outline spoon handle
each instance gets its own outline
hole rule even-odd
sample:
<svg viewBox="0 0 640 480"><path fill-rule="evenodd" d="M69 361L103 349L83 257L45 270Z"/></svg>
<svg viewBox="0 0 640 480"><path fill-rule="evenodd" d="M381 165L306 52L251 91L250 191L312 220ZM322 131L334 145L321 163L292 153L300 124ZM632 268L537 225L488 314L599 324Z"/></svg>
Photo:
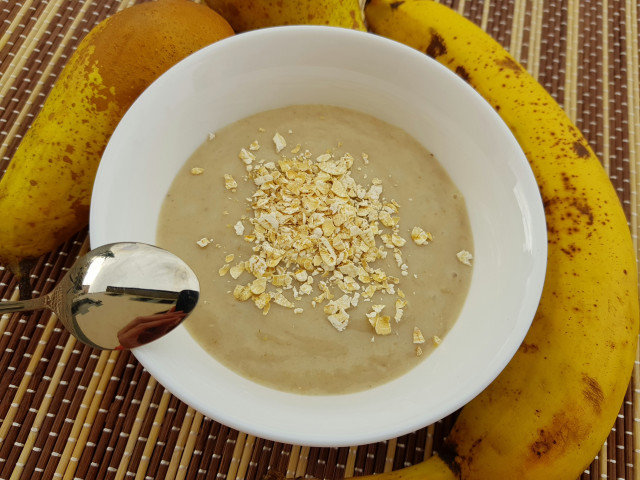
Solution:
<svg viewBox="0 0 640 480"><path fill-rule="evenodd" d="M48 307L49 296L45 295L38 298L20 301L14 301L0 302L0 315L3 314L12 312L27 311L43 309Z"/></svg>

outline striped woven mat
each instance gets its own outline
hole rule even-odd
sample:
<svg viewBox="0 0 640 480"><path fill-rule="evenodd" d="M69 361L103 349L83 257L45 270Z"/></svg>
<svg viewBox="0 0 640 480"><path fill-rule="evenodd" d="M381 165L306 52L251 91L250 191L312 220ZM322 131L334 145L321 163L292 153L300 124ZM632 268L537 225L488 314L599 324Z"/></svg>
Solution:
<svg viewBox="0 0 640 480"><path fill-rule="evenodd" d="M384 442L347 448L310 448L276 443L238 432L205 417L172 396L147 373L130 353L99 352L75 342L50 314L36 313L29 315L5 315L0 320L0 479L17 478L111 479L260 478L271 468L295 476L305 475L330 479L396 469L421 461L438 449L454 421L451 416L411 434ZM552 94L582 130L605 165L623 203L637 249L639 199L640 122L637 0L606 0L583 2L576 0L446 0L448 4L484 28L511 51ZM42 105L63 65L84 35L103 18L137 2L129 0L0 0L0 174L4 171L22 137ZM640 420L640 370L637 360L634 376L611 435L582 478L635 479L640 475ZM57 250L41 259L33 271L34 296L48 292L86 245L86 232L82 232ZM16 298L16 280L0 266L0 299Z"/></svg>

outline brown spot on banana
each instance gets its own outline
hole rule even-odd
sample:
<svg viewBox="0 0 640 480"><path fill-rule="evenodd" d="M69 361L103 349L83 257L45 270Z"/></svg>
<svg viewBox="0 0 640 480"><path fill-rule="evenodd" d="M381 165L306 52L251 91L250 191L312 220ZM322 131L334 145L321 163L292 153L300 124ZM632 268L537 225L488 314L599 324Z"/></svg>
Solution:
<svg viewBox="0 0 640 480"><path fill-rule="evenodd" d="M455 70L455 73L468 83L470 83L470 77L468 72L465 68L461 66L457 66ZM499 110L499 107L495 108Z"/></svg>
<svg viewBox="0 0 640 480"><path fill-rule="evenodd" d="M586 374L582 374L582 380L584 384L583 394L585 398L591 405L596 413L601 413L601 406L604 400L604 394L602 389L600 385L597 380L593 378Z"/></svg>
<svg viewBox="0 0 640 480"><path fill-rule="evenodd" d="M522 343L520 347L519 348L520 351L524 353L535 353L539 351L539 347L535 344L532 344Z"/></svg>
<svg viewBox="0 0 640 480"><path fill-rule="evenodd" d="M404 0L400 1L392 2L390 5L390 6L392 10L395 10L404 3L405 3Z"/></svg>
<svg viewBox="0 0 640 480"><path fill-rule="evenodd" d="M359 24L357 18L355 10L350 10L349 12L349 16L350 16L352 20L352 24L351 28L353 29L357 29L359 28Z"/></svg>
<svg viewBox="0 0 640 480"><path fill-rule="evenodd" d="M551 457L558 457L562 455L566 449L568 445L580 444L581 441L588 436L590 432L586 430L578 419L568 414L567 411L561 411L554 416L551 424L545 428L538 429L536 439L530 444L530 450L532 463L543 463L551 461Z"/></svg>
<svg viewBox="0 0 640 480"><path fill-rule="evenodd" d="M585 145L583 145L581 141L577 140L579 141L575 141L573 145L573 149L578 156L578 157L583 158L588 158L590 157L590 153L588 149Z"/></svg>
<svg viewBox="0 0 640 480"><path fill-rule="evenodd" d="M573 258L575 254L580 252L581 248L572 243L568 247L559 249L564 253L564 254L572 258Z"/></svg>
<svg viewBox="0 0 640 480"><path fill-rule="evenodd" d="M503 57L505 58L495 60L495 62L498 66L512 70L517 74L523 73L523 67L513 59L509 57Z"/></svg>
<svg viewBox="0 0 640 480"><path fill-rule="evenodd" d="M447 53L447 50L445 42L442 36L441 36L436 32L432 30L431 33L431 39L425 51L425 53L434 59Z"/></svg>
<svg viewBox="0 0 640 480"><path fill-rule="evenodd" d="M72 203L70 207L73 213L77 219L83 219L88 217L90 207L84 203L82 199L78 198Z"/></svg>
<svg viewBox="0 0 640 480"><path fill-rule="evenodd" d="M582 202L581 203L579 199L575 198L571 201L571 205L577 209L579 213L588 217L587 225L593 225L594 221L594 215L592 210L590 206L586 201Z"/></svg>
<svg viewBox="0 0 640 480"><path fill-rule="evenodd" d="M469 463L473 460L466 457L464 458L458 455L457 451L456 444L452 442L445 441L445 442L438 452L438 455L441 459L449 468L454 474L457 478L461 478L461 464L468 462Z"/></svg>
<svg viewBox="0 0 640 480"><path fill-rule="evenodd" d="M446 464L453 473L456 478L466 478L466 474L463 472L468 472L472 470L474 461L478 453L477 451L483 443L484 437L478 437L472 442L470 447L465 455L460 455L457 451L456 443L446 440L443 446L438 451L438 455L442 461Z"/></svg>

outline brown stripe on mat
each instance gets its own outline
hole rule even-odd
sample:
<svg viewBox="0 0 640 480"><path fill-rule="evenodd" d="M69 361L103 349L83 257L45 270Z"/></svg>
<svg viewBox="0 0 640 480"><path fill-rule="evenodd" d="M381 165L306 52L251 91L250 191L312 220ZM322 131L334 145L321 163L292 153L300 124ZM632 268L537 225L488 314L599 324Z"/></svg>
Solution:
<svg viewBox="0 0 640 480"><path fill-rule="evenodd" d="M280 473L285 473L289 458L290 445L286 445L280 442L274 442L271 451L271 455L267 462L268 468L276 471ZM337 456L338 449L331 448L325 466L325 473L328 477L333 478L332 473L335 469L335 463Z"/></svg>
<svg viewBox="0 0 640 480"><path fill-rule="evenodd" d="M189 431L176 476L176 480L183 480L186 476L188 467L196 454L195 445L200 427L204 417L200 412L195 412L193 420Z"/></svg>
<svg viewBox="0 0 640 480"><path fill-rule="evenodd" d="M515 59L519 61L522 48L524 24L525 18L525 6L526 0L514 0L513 5L513 14L511 18L511 24L510 41L507 49Z"/></svg>
<svg viewBox="0 0 640 480"><path fill-rule="evenodd" d="M425 453L425 458L428 458L432 456L434 451L433 448L434 432L435 426L430 424L426 430Z"/></svg>
<svg viewBox="0 0 640 480"><path fill-rule="evenodd" d="M372 456L375 449L375 444L367 444L359 447L357 451L354 466L354 471L356 475L368 474L372 473L372 468L371 470L372 463L369 457ZM309 458L311 460L311 454Z"/></svg>
<svg viewBox="0 0 640 480"><path fill-rule="evenodd" d="M53 336L49 344L56 349L49 352L45 351L43 358L48 358L47 369L43 374L38 376L40 382L48 378L52 379L48 383L39 388L44 394L44 398L34 404L37 405L39 417L30 428L38 428L34 442L33 455L28 458L24 469L31 474L31 478L39 478L44 469L56 443L61 424L66 416L71 400L70 398L80 382L82 377L74 372L76 364L85 364L91 352L86 352L83 359L76 347L74 339L65 334L66 341L61 338L56 342ZM68 395L63 391L67 388Z"/></svg>
<svg viewBox="0 0 640 480"><path fill-rule="evenodd" d="M73 19L77 17L82 8L86 8L90 3L77 2L58 3L57 9L53 11L51 20L46 27L39 38L35 37L30 45L22 45L21 57L12 59L12 69L7 74L14 73L4 87L11 87L14 98L22 98L25 90L29 91L32 87L30 80L37 77L45 60L51 61L52 52L64 37L66 31L71 27Z"/></svg>
<svg viewBox="0 0 640 480"><path fill-rule="evenodd" d="M348 458L350 448L346 447L338 448L338 452L335 464L335 470L332 478L344 478L346 471L346 465Z"/></svg>
<svg viewBox="0 0 640 480"><path fill-rule="evenodd" d="M41 360L36 356L43 349L39 349L39 337L31 338L33 331L40 331L42 326L39 321L43 314L41 311L33 314L15 314L9 317L0 341L2 345L3 355L0 363L9 373L3 376L3 381L0 385L0 394L2 394L2 401L0 405L0 414L4 420L0 432L0 438L5 438L8 429L10 429L22 396L30 382L39 387L40 373L44 364L40 363L35 376L32 367L27 375L25 373L30 365ZM52 254L42 258L38 264L51 265L53 261L46 261L57 255ZM53 274L61 270L62 261L55 264ZM68 251L72 249L76 242L72 240L66 244ZM38 285L49 276L43 275L36 286L41 289L45 287ZM4 458L2 453L6 445L4 441L0 451L0 458ZM68 262L68 254L58 256ZM27 349L29 352L25 357L23 349ZM55 341L55 328L53 337ZM32 354L36 354L35 358Z"/></svg>
<svg viewBox="0 0 640 480"><path fill-rule="evenodd" d="M489 17L485 30L504 47L508 48L510 44L515 1L496 1L492 3L488 13Z"/></svg>
<svg viewBox="0 0 640 480"><path fill-rule="evenodd" d="M52 399L51 395L55 390L64 374L65 359L73 352L71 343L63 354L63 349L59 348L44 353L39 359L39 365L43 365L42 372L35 371L33 377L41 377L46 381L46 385L41 385L36 389L32 384L24 387L25 392L21 399L14 397L13 405L18 405L12 422L13 426L19 423L20 427L9 431L5 441L10 445L14 434L17 434L13 443L21 446L22 452L12 451L6 457L8 465L17 465L21 470L28 461L30 452L36 443L39 429L45 418L46 410ZM13 462L11 456L20 452L19 461ZM45 365L51 374L47 376Z"/></svg>
<svg viewBox="0 0 640 480"><path fill-rule="evenodd" d="M419 463L425 459L424 445L426 444L427 430L428 429L424 428L417 431L415 435L415 447L411 450L413 450L413 454L411 458L411 463L414 464Z"/></svg>
<svg viewBox="0 0 640 480"><path fill-rule="evenodd" d="M373 470L374 473L382 473L384 470L386 461L386 457L389 446L389 441L377 442L374 455Z"/></svg>
<svg viewBox="0 0 640 480"><path fill-rule="evenodd" d="M141 399L146 392L146 380L141 369L128 354L119 354L108 388L116 390L114 395L109 396L105 394L100 407L101 415L94 420L92 427L94 435L88 439L94 447L83 455L83 460L78 466L77 476L84 478L80 471L94 472L95 478L105 478L107 474L106 470L112 463L113 458L123 461L122 451L136 417L135 410ZM118 374L119 366L124 369L124 374ZM86 478L92 478L88 474Z"/></svg>
<svg viewBox="0 0 640 480"><path fill-rule="evenodd" d="M89 356L91 364L84 371L83 380L78 388L81 392L76 392L72 401L64 424L61 429L59 438L60 442L56 444L55 451L59 453L58 460L55 472L61 474L69 467L73 468L73 455L74 449L77 443L80 431L89 411L92 400L96 397L95 393L99 383L102 372L109 368L109 352L103 352L99 354L93 353Z"/></svg>
<svg viewBox="0 0 640 480"><path fill-rule="evenodd" d="M244 446L238 467L234 478L238 479L242 479L246 478L247 471L251 460L251 453L255 445L256 437L252 435L243 436L246 434L238 433L238 439L241 439ZM296 477L304 474L304 470L306 469L306 462L308 454L308 447L300 447L299 454L297 457L297 461L295 465L294 476Z"/></svg>
<svg viewBox="0 0 640 480"><path fill-rule="evenodd" d="M216 442L220 428L219 424L205 417L199 433L196 445L196 449L201 452L196 460L191 462L189 474L189 478L194 478L205 479L208 471L214 471L210 466Z"/></svg>
<svg viewBox="0 0 640 480"><path fill-rule="evenodd" d="M261 453L267 440L256 438L247 469L246 474L247 478L259 478L266 473L266 469L259 462ZM311 464L313 463L311 453L309 459ZM314 452L318 449L312 449Z"/></svg>
<svg viewBox="0 0 640 480"><path fill-rule="evenodd" d="M327 454L328 449L314 448L310 448L308 454L306 468L305 472L307 476L311 476L315 478L322 479L327 478L325 474L325 466ZM358 449L362 448L362 445Z"/></svg>
<svg viewBox="0 0 640 480"><path fill-rule="evenodd" d="M42 312L30 313L8 315L6 321L3 325L5 329L4 335L0 339L0 347L3 351L2 358L0 364L4 368L7 362L14 365L16 354L14 350L15 345L21 340L29 341L30 337L27 334L35 328L42 328L38 321L29 321L28 317L35 314L37 319L41 318ZM34 284L35 287L34 292L44 291L45 293L49 291L54 283L54 279L71 264L67 252L64 255L52 253L42 257L38 262L37 268L43 272L40 277L36 277L32 276L32 280L37 280ZM65 244L65 248L77 250L80 244L72 240ZM18 382L22 381L24 370L14 372L18 377ZM10 296L8 291L6 291L6 296ZM0 413L4 413L0 408ZM25 337L23 340L21 336Z"/></svg>
<svg viewBox="0 0 640 480"><path fill-rule="evenodd" d="M199 472L203 457L203 453L206 443L206 436L202 433L210 428L211 420L206 417L203 417L200 425L196 433L191 460L187 465L187 469L185 474L185 478L189 478L191 479L199 477Z"/></svg>
<svg viewBox="0 0 640 480"><path fill-rule="evenodd" d="M216 425L217 435L213 451L210 452L210 463L207 472L216 471L222 472L227 471L232 458L238 436L238 432L226 426L212 422ZM243 475L249 476L247 472L255 466L251 463L255 461L253 455L253 446L256 446L256 440L254 436L250 448L247 449L247 462L243 469Z"/></svg>
<svg viewBox="0 0 640 480"><path fill-rule="evenodd" d="M579 37L580 23L580 4L579 0L569 0L567 6L567 25L566 29L567 33L567 37L565 57L564 109L570 118L575 124L577 115L577 102L578 84L579 80L577 75L578 69L578 61L580 53Z"/></svg>
<svg viewBox="0 0 640 480"><path fill-rule="evenodd" d="M217 458L215 453L211 453L211 463L214 467L214 471L224 472L228 471L237 447L243 450L244 464L240 463L238 470L238 478L244 478L252 465L254 448L256 445L256 437L245 435L241 437L238 431L229 428L225 426L221 426L218 431L218 438L216 442L216 447L214 451L223 453Z"/></svg>
<svg viewBox="0 0 640 480"><path fill-rule="evenodd" d="M48 411L52 416L53 421L48 431L42 429L41 436L47 435L42 451L35 466L41 469L43 478L51 478L57 467L78 410L81 404L82 394L86 389L93 375L93 372L99 357L88 349L78 349L73 339L68 338L67 348L71 347L72 351L66 366L63 378L65 383L61 382L56 391L52 392L55 398L62 398L61 403L56 411L50 406Z"/></svg>
<svg viewBox="0 0 640 480"><path fill-rule="evenodd" d="M9 142L4 142L0 149L0 169L6 168L6 162L14 152L27 128L40 110L45 99L66 62L81 40L96 23L112 13L112 9L99 8L94 2L71 2L71 6L62 10L64 14L62 19L57 25L58 33L46 36L34 48L29 55L29 67L17 74L15 79L20 88L12 85L11 92L18 101L14 109L0 113L0 119L5 126L0 133L13 140ZM64 25L64 29L58 25Z"/></svg>
<svg viewBox="0 0 640 480"><path fill-rule="evenodd" d="M151 399L148 408L148 413L142 425L139 439L134 449L126 469L135 470L135 479L144 479L157 441L160 426L166 412L171 396L163 387L156 383L154 379L149 379L149 385L152 390ZM114 465L118 465L118 459L113 460ZM145 378L149 375L144 372Z"/></svg>
<svg viewBox="0 0 640 480"><path fill-rule="evenodd" d="M517 57L521 64L530 72L529 67L528 57L530 49L532 28L535 26L532 24L533 14L528 1L525 0L523 10L524 10L522 22L522 27L521 44L520 49L517 53Z"/></svg>
<svg viewBox="0 0 640 480"><path fill-rule="evenodd" d="M394 457L393 468L395 470L399 469L405 466L405 462L407 445L407 439L408 435L402 435L396 439L395 453Z"/></svg>
<svg viewBox="0 0 640 480"><path fill-rule="evenodd" d="M257 478L261 478L263 476L269 471L272 457L281 455L278 450L277 443L270 441L265 441L264 445L259 453L256 470L257 470L256 475Z"/></svg>
<svg viewBox="0 0 640 480"><path fill-rule="evenodd" d="M634 464L634 434L633 430L634 418L633 403L634 383L633 380L625 396L624 404L621 410L624 418L620 428L622 439L618 438L618 448L621 452L626 476L624 478L631 480L636 478L636 467Z"/></svg>
<svg viewBox="0 0 640 480"><path fill-rule="evenodd" d="M37 22L40 19L44 20L43 12L47 12L47 7L51 8L56 5L50 5L46 2L39 2L35 0L27 0L22 5L7 28L2 37L3 42L0 46L0 73L3 77L7 74L13 71L13 67L9 65L14 62L21 48L24 48L24 42L28 41L36 32ZM25 30L30 35L25 35Z"/></svg>
<svg viewBox="0 0 640 480"><path fill-rule="evenodd" d="M383 472L388 472L393 470L397 440L396 438L391 438L393 439L388 440L387 449L384 465ZM424 430L426 434L426 429L424 429Z"/></svg>
<svg viewBox="0 0 640 480"><path fill-rule="evenodd" d="M158 446L162 447L161 454L151 460L147 474L153 478L165 478L169 465L169 461L176 444L181 425L183 421L188 407L175 397L171 397L164 424L160 427Z"/></svg>
<svg viewBox="0 0 640 480"><path fill-rule="evenodd" d="M170 456L169 464L167 466L167 470L163 477L166 478L174 478L176 477L180 462L187 440L189 431L190 431L195 415L194 408L188 407L185 412L182 422L178 431L177 431L175 444Z"/></svg>
<svg viewBox="0 0 640 480"><path fill-rule="evenodd" d="M53 21L61 6L59 2L43 3L43 9L35 12L39 16L34 17L34 22L31 34L26 38L21 34L17 35L19 39L24 38L24 42L14 41L14 47L15 51L10 51L7 57L10 61L7 65L3 66L2 71L3 82L0 86L0 97L7 96L11 91L15 92L16 88L13 84L16 78L25 66L31 54L41 41L44 38L48 37L51 22ZM12 102L17 102L17 97L12 97Z"/></svg>
<svg viewBox="0 0 640 480"><path fill-rule="evenodd" d="M630 176L631 200L631 226L636 252L638 248L638 231L639 227L638 216L640 212L638 194L639 183L638 168L640 161L640 54L639 50L640 36L640 17L639 12L640 8L636 0L628 0L627 3L629 19L627 23L626 37L630 39L627 57L629 64L629 114L630 124L628 141L631 155ZM640 347L639 345L635 365L633 379L633 394L631 398L633 414L628 417L634 419L631 429L634 438L631 446L625 441L625 450L629 450L634 452L631 459L635 467L635 472L638 476L640 457Z"/></svg>
<svg viewBox="0 0 640 480"><path fill-rule="evenodd" d="M72 354L74 342L70 340L63 348L62 345L56 345L60 352L58 360L57 355L51 357L52 364L57 365L50 381L42 402L38 404L37 415L30 429L29 442L28 446L23 447L19 461L22 467L24 465L25 476L32 478L40 478L44 469L44 465L38 467L37 462L45 448L45 441L48 439L54 440L51 434L55 415L49 411L51 405L59 406L61 397L54 397L54 393L58 385L64 381L65 366ZM17 469L12 473L16 474ZM57 408L52 410L57 412Z"/></svg>
<svg viewBox="0 0 640 480"><path fill-rule="evenodd" d="M471 1L465 2L465 7L464 16L468 19L472 21L479 26L482 24L483 12L485 8L491 8L492 0L486 0L485 2Z"/></svg>
<svg viewBox="0 0 640 480"><path fill-rule="evenodd" d="M442 421L437 422L434 426L434 431L433 452L436 453L440 451L444 443L444 440L450 431L454 424L457 417L457 413L444 418Z"/></svg>
<svg viewBox="0 0 640 480"><path fill-rule="evenodd" d="M139 406L135 414L135 418L132 424L124 422L123 427L128 436L124 451L120 457L114 453L113 460L114 468L117 467L116 478L123 478L127 475L133 476L136 472L140 470L138 461L132 459L137 451L142 452L142 448L148 439L144 432L151 433L152 429L155 424L155 415L160 410L160 406L153 401L157 391L162 394L161 401L165 396L167 399L171 396L162 389L157 389L158 385L156 380L148 375L146 371L142 370L142 380L138 383L134 397L131 403Z"/></svg>
<svg viewBox="0 0 640 480"><path fill-rule="evenodd" d="M2 30L0 31L6 32L13 19L17 14L22 5L15 2L11 2L8 0L0 0L0 25L2 25ZM2 45L1 41L0 45Z"/></svg>
<svg viewBox="0 0 640 480"><path fill-rule="evenodd" d="M314 448L310 450L307 466L307 473L315 478L322 479L327 477L326 465L327 467L327 459L329 455L329 448Z"/></svg>
<svg viewBox="0 0 640 480"><path fill-rule="evenodd" d="M579 51L577 75L578 81L577 104L577 125L582 131L599 158L602 158L604 141L602 132L603 128L603 90L602 73L603 69L602 56L602 19L598 5L594 3L585 3L581 9L578 45L580 46Z"/></svg>
<svg viewBox="0 0 640 480"><path fill-rule="evenodd" d="M401 460L400 467L406 467L418 463L424 459L424 446L426 442L427 428L425 428L411 433L398 439L398 443L402 442L403 446L401 452L398 452ZM447 428L446 434L441 428L448 417L433 424L433 428L439 428L443 439L450 430ZM432 454L437 452L434 450Z"/></svg>
<svg viewBox="0 0 640 480"><path fill-rule="evenodd" d="M529 72L536 78L539 78L540 60L542 29L544 14L544 2L536 1L531 2L530 18L530 34L528 40L529 49L527 53L527 63Z"/></svg>
<svg viewBox="0 0 640 480"><path fill-rule="evenodd" d="M129 362L128 355L123 354L118 357L104 394L96 416L94 420L81 457L76 470L75 475L80 478L95 478L100 463L107 462L111 452L107 451L106 446L109 436L104 434L108 431L122 431L122 421L126 417L126 413L133 400L132 396L142 370L136 370L134 365ZM90 472L91 468L95 471Z"/></svg>
<svg viewBox="0 0 640 480"><path fill-rule="evenodd" d="M629 126L628 119L628 102L626 52L625 20L626 6L624 0L609 0L609 29L610 69L609 73L610 87L609 105L610 117L610 177L622 202L626 214L630 214L630 187L629 183L624 182L625 174L629 169L628 163L629 159L628 130Z"/></svg>
<svg viewBox="0 0 640 480"><path fill-rule="evenodd" d="M566 8L562 8L563 1L555 0L545 0L542 10L543 16L541 21L539 68L538 80L556 100L562 105L564 101L565 62L567 13Z"/></svg>
<svg viewBox="0 0 640 480"><path fill-rule="evenodd" d="M31 313L15 314L9 317L5 327L5 331L0 341L0 347L3 351L0 365L13 373L5 376L6 380L15 384L17 389L16 396L12 401L20 404L21 393L26 387L34 374L38 375L42 369L42 363L38 365L43 345L40 343L42 334L46 332L43 342L51 332L51 328L55 320L50 321L49 315L41 311ZM55 270L62 271L63 265L69 261L68 257L58 256L59 261L54 265L46 259L52 260L56 255L52 254L41 258L40 265L44 265L44 272L36 283L34 292L41 290L46 294L54 283L50 275L56 275ZM5 409L6 402L10 399L5 396L0 404L0 412L6 421L12 414ZM4 436L6 426L0 427L0 439Z"/></svg>
<svg viewBox="0 0 640 480"><path fill-rule="evenodd" d="M33 420L34 412L30 407L34 402L42 400L44 395L45 389L35 390L31 385L23 387L22 391L15 389L22 394L20 400L12 402L12 411L13 417L5 419L3 423L3 427L9 427L4 436L2 448L0 456L4 461L2 471L0 475L8 477L12 470L17 465L17 461L26 440L26 436ZM48 382L50 378L45 376L44 380Z"/></svg>
<svg viewBox="0 0 640 480"><path fill-rule="evenodd" d="M103 394L112 374L119 352L104 352L101 357L85 396L77 417L74 422L74 426L57 470L60 474L64 474L65 478L74 478L78 462L84 450L89 433L99 409Z"/></svg>
<svg viewBox="0 0 640 480"><path fill-rule="evenodd" d="M15 29L16 25L20 22L21 12L24 7L24 2L20 3L9 0L0 0L0 32L2 32L2 36L0 36L0 51L1 52ZM0 54L0 60L4 57Z"/></svg>

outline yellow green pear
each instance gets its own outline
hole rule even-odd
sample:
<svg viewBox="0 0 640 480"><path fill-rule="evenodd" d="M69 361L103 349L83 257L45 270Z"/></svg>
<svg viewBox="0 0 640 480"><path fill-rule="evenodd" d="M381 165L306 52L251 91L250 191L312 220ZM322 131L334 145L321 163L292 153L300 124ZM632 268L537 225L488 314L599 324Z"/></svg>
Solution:
<svg viewBox="0 0 640 480"><path fill-rule="evenodd" d="M205 0L206 4L223 16L231 25L236 32L240 32L273 26L311 24L318 25L326 25L366 31L361 8L358 0L217 0Z"/></svg>
<svg viewBox="0 0 640 480"><path fill-rule="evenodd" d="M25 275L27 261L54 249L87 224L92 187L101 156L114 129L128 108L144 89L163 72L183 58L201 48L234 33L228 23L211 9L187 0L161 0L127 8L100 23L82 41L65 66L39 113L18 147L0 183L0 262L9 266L17 275ZM29 294L26 283L22 296Z"/></svg>

